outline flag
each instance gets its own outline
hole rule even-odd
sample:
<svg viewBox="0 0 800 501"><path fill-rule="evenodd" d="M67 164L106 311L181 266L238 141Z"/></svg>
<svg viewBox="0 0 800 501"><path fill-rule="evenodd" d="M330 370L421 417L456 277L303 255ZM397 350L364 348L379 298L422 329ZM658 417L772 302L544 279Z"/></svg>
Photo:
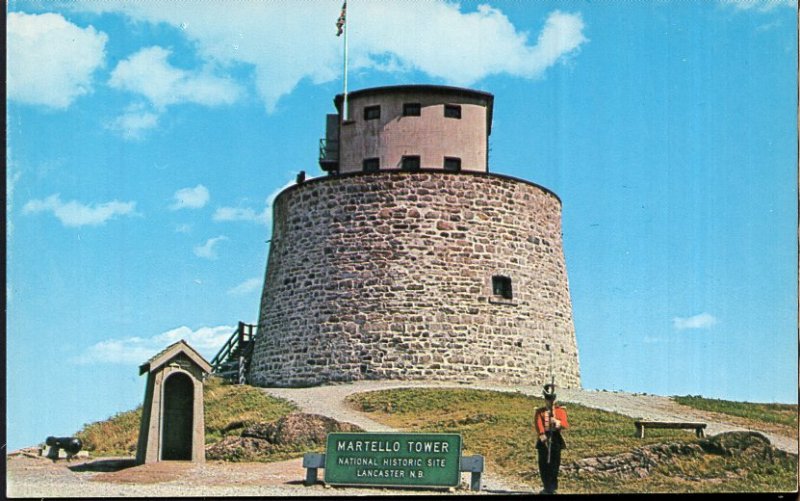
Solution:
<svg viewBox="0 0 800 501"><path fill-rule="evenodd" d="M340 36L343 32L344 27L346 19L346 0L342 6L341 13L336 23L337 31L336 36Z"/></svg>

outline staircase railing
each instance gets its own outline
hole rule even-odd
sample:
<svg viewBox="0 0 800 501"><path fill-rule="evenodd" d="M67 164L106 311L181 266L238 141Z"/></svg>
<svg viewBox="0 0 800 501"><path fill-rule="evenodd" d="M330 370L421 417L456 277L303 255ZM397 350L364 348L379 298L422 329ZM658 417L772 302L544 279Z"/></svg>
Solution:
<svg viewBox="0 0 800 501"><path fill-rule="evenodd" d="M216 374L226 379L233 380L239 384L245 383L246 377L246 370L252 355L256 330L256 326L252 324L247 324L243 322L239 322L236 330L213 358L210 363L212 367L212 373Z"/></svg>

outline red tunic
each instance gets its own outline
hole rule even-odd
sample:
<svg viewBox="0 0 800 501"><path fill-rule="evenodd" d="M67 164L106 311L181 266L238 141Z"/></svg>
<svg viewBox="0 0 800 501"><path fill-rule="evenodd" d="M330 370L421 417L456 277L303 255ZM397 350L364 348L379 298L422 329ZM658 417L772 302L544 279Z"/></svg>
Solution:
<svg viewBox="0 0 800 501"><path fill-rule="evenodd" d="M547 429L547 424L545 421L545 413L547 410L546 406L536 410L535 417L535 424L538 434L543 434ZM568 424L566 410L555 404L554 409L555 418L561 421L561 429L566 429L570 426Z"/></svg>

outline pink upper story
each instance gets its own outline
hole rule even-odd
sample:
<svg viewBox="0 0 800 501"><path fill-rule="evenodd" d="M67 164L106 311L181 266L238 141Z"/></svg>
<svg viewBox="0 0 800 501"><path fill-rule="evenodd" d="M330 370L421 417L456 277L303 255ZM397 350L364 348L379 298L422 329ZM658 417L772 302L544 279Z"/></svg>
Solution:
<svg viewBox="0 0 800 501"><path fill-rule="evenodd" d="M348 94L348 116L342 121L343 95L338 95L335 100L338 113L338 172L342 174L374 170L412 170L416 168L458 171L487 172L488 137L491 131L493 96L484 92L460 88L429 85L402 85L359 90Z"/></svg>

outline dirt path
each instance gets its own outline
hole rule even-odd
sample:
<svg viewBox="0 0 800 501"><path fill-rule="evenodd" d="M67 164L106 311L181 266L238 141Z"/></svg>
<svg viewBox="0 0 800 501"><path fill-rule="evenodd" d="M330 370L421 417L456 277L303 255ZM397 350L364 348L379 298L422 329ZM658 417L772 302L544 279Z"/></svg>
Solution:
<svg viewBox="0 0 800 501"><path fill-rule="evenodd" d="M326 488L321 485L307 487L302 484L305 473L300 459L271 463L236 463L208 462L201 465L185 462L167 462L123 468L109 458L57 463L28 453L12 453L7 456L6 496L35 498L54 497L100 498L113 497L226 497L249 496L267 497L288 496L340 496L419 495L421 491L386 489ZM485 389L539 395L540 387L422 382L363 381L354 383L308 388L284 389L263 389L266 393L292 401L303 411L320 414L356 424L369 431L392 431L392 429L345 405L345 398L352 393L402 387L447 387ZM741 419L716 413L708 413L682 406L666 397L625 393L560 389L558 399L638 418L665 420L687 420L708 422L708 435L728 431L748 429ZM530 488L499 477L489 471L484 474L482 494L531 493ZM797 454L797 436L789 436L785 431L767 428L757 430L767 435L776 447ZM466 490L424 492L428 494L457 495L475 494ZM462 482L467 484L470 474L463 474ZM128 467L133 460L126 457Z"/></svg>
<svg viewBox="0 0 800 501"><path fill-rule="evenodd" d="M56 497L93 498L127 497L150 498L202 497L221 498L228 497L341 496L418 495L422 493L448 495L493 494L491 490L475 493L463 489L432 491L364 488L329 488L319 484L312 486L302 485L305 474L301 458L271 463L237 463L209 462L202 464L172 461L130 467L133 458L101 459L68 462L61 460L56 462L29 454L13 453L7 457L7 478L6 495L10 498L52 498ZM115 461L128 463L126 468L109 464Z"/></svg>
<svg viewBox="0 0 800 501"><path fill-rule="evenodd" d="M519 386L513 387L488 384L461 384L449 382L411 382L361 381L353 383L305 388L264 388L265 393L293 401L305 412L321 414L356 424L369 431L393 431L387 427L348 407L344 401L348 395L360 392L405 387L470 388L522 393L539 396L542 389L531 386ZM577 389L560 389L558 399L563 402L571 402L628 416L635 419L694 421L708 422L707 435L730 431L750 430L744 420L733 416L696 410L679 404L667 397L616 392L593 391ZM794 454L798 454L798 437L787 435L776 427L765 426L754 430L764 433L776 447ZM635 432L632 423L631 432Z"/></svg>
<svg viewBox="0 0 800 501"><path fill-rule="evenodd" d="M758 431L767 436L776 448L798 455L798 436L790 436L776 426L765 425L754 428L748 427L747 421L741 418L720 413L703 411L679 404L667 397L652 395L643 395L618 392L603 392L580 390L561 390L559 398L567 402L574 402L585 406L618 413L635 418L658 420L698 421L707 423L706 436L731 431Z"/></svg>
<svg viewBox="0 0 800 501"><path fill-rule="evenodd" d="M412 382L394 383L382 381L364 381L356 383L304 388L261 388L268 394L294 402L302 411L328 416L338 420L355 424L370 432L390 432L399 430L389 427L371 419L346 405L345 399L350 394L373 390L414 386L439 386L435 383L416 383ZM508 493L531 492L530 487L500 477L489 471L482 476L482 488L490 492L503 492ZM468 474L462 474L462 481L468 478Z"/></svg>

